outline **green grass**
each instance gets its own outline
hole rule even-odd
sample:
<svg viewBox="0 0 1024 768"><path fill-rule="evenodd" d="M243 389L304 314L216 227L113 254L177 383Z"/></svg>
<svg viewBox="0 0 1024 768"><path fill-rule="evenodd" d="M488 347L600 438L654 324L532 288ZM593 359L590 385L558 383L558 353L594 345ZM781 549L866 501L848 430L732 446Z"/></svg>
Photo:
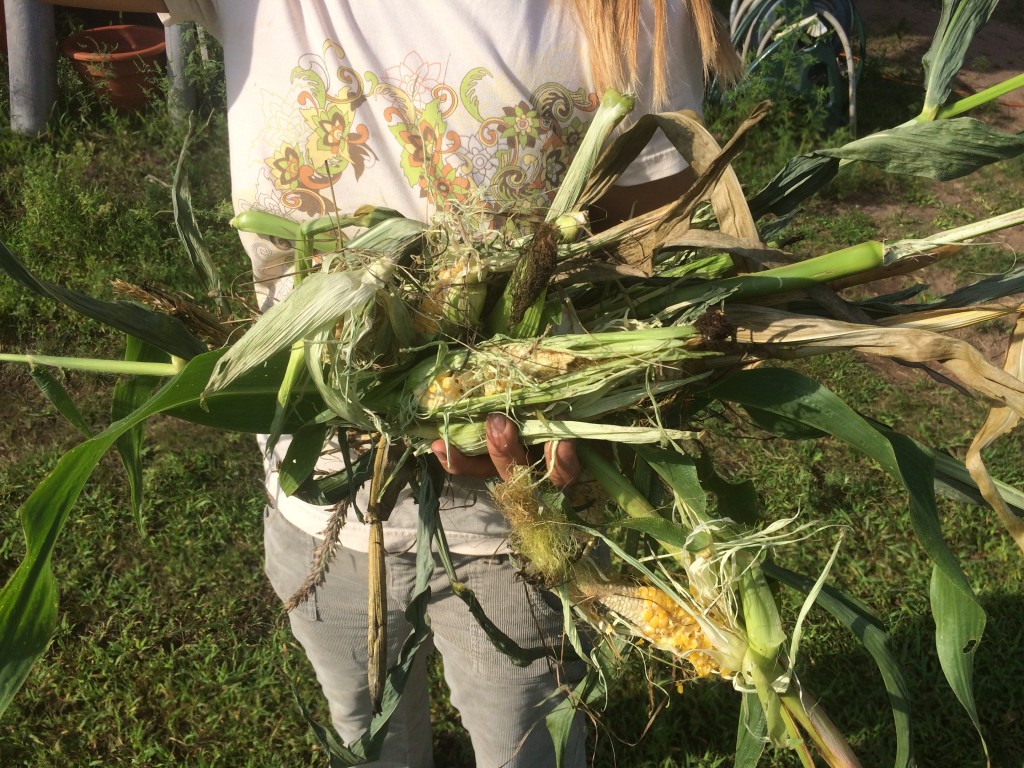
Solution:
<svg viewBox="0 0 1024 768"><path fill-rule="evenodd" d="M106 458L71 517L55 558L61 593L62 622L50 649L0 722L0 766L322 766L326 764L294 702L292 687L325 718L311 670L289 636L280 606L262 574L260 470L253 440L158 418L148 428L144 530L135 527L117 459ZM51 134L36 140L0 134L0 238L41 277L107 298L114 276L184 291L195 285L170 217L169 189L184 130L158 108L141 117L118 117L96 103L62 72L62 107ZM812 575L820 572L840 526L847 532L831 580L872 606L885 623L912 692L919 766L984 765L973 727L944 685L935 656L926 596L929 566L909 527L904 493L876 467L832 441L794 442L771 438L726 412L706 423L718 467L732 479L752 478L765 516L799 515L833 525L811 545L779 556L785 565ZM921 235L1020 204L1024 161L983 171L960 185L954 200L937 185L862 169L848 170L793 223L794 252L810 256L866 239ZM994 766L1019 766L1024 749L1024 698L1017 684L1024 674L1023 558L989 511L942 502L942 526L989 615L988 631L977 655L976 692ZM680 693L634 658L600 716L591 749L596 767L707 768L731 765L738 697L728 684L691 684ZM824 381L855 408L961 457L984 414L983 407L940 387L919 372L840 355L802 363L801 370ZM811 613L799 661L801 677L841 727L868 766L891 764L893 731L887 700L871 661L846 632L817 610ZM16 509L62 453L79 440L36 390L24 369L0 366L0 578L7 579L24 553ZM119 355L121 343L104 329L30 295L4 278L0 283L0 347L51 353ZM197 214L225 278L244 277L249 265L230 229L224 127L216 116L199 136L190 165ZM736 168L746 186L757 190L791 155L825 141L799 111L781 106L766 125L755 130ZM431 661L437 765L471 766L471 750L445 695L440 660ZM937 286L1007 268L1013 257L1001 249L973 248L922 276ZM879 127L897 121L880 105L905 102L883 61L866 69L861 125ZM112 381L107 378L68 373L64 382L96 429L105 425ZM996 475L1024 485L1019 434L994 447L988 457ZM725 135L764 93L755 89L713 116L716 128ZM867 207L883 198L914 206L882 216ZM763 766L797 765L789 754L771 754ZM786 597L789 617L796 613L795 598ZM982 331L995 337L1006 325Z"/></svg>

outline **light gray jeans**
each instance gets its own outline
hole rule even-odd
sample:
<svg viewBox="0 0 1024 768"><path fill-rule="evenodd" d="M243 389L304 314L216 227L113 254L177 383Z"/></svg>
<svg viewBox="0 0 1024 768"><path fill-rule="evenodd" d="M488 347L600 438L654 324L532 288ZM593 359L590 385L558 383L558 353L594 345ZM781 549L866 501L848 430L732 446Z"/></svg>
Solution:
<svg viewBox="0 0 1024 768"><path fill-rule="evenodd" d="M478 768L554 768L553 744L545 726L544 715L565 697L558 684L571 685L582 673L582 662L560 663L544 658L519 668L492 645L461 599L453 594L445 571L438 565L430 584L432 593L428 611L434 644L443 657L445 678L451 690L451 699L470 735ZM313 598L289 613L292 632L306 652L328 701L333 725L346 744L364 733L370 723L370 704L367 686L367 555L340 547L323 584ZM538 591L518 580L508 557L453 556L459 579L473 589L489 618L523 648L544 644L555 649L562 648L562 613L548 605ZM383 768L429 768L433 762L425 647L414 664L403 699L390 725L380 760L371 764ZM266 573L281 600L289 598L306 577L317 540L289 522L271 506L265 512ZM393 664L410 628L403 614L415 589L415 555L397 554L387 556L389 666ZM582 715L577 715L566 758L566 768L582 768L585 764L585 728Z"/></svg>

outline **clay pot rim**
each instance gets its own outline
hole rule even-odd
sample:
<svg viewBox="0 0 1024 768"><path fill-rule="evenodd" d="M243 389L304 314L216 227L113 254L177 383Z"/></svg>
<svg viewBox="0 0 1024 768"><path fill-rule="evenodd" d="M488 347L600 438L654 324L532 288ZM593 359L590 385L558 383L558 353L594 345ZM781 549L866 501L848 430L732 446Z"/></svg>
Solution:
<svg viewBox="0 0 1024 768"><path fill-rule="evenodd" d="M166 49L166 44L161 30L143 25L129 24L124 24L84 29L62 40L61 48L64 55L76 61L91 62L112 62L135 59L140 56L153 56L163 54ZM119 33L123 30L153 30L153 35L160 34L160 41L147 47L115 52L99 52L81 49L80 43L94 37L99 33L114 32Z"/></svg>

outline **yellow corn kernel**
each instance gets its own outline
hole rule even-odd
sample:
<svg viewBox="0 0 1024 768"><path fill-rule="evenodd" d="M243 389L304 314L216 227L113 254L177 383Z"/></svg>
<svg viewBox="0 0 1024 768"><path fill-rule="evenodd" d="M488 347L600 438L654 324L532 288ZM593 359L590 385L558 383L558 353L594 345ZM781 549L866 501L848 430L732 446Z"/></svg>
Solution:
<svg viewBox="0 0 1024 768"><path fill-rule="evenodd" d="M624 585L595 586L589 596L602 608L618 617L631 629L633 634L649 642L654 646L689 661L697 675L702 677L724 672L720 669L712 656L701 651L712 649L698 622L667 594L658 589L648 585L631 588ZM586 586L582 588L583 593L591 592Z"/></svg>

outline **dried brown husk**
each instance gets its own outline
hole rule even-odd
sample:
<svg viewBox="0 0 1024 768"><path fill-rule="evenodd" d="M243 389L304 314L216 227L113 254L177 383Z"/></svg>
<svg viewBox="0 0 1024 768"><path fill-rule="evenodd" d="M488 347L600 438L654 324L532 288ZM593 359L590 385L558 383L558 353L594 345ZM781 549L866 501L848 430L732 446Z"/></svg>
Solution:
<svg viewBox="0 0 1024 768"><path fill-rule="evenodd" d="M1007 434L1019 425L1022 414L1006 406L994 406L989 412L986 420L976 435L967 453L965 465L986 501L990 504L1020 549L1024 552L1024 520L1014 514L999 493L983 461L982 452L1001 437ZM1024 379L1024 315L1020 315L1017 321L1005 359L1004 371L1019 380Z"/></svg>
<svg viewBox="0 0 1024 768"><path fill-rule="evenodd" d="M965 341L907 325L880 326L851 323L791 313L765 307L745 306L730 306L726 317L736 326L738 342L759 345L757 353L767 357L798 358L843 349L914 363L939 363L970 391L996 406L1005 406L1018 414L1024 414L1024 382L1012 374L992 364L975 348Z"/></svg>

